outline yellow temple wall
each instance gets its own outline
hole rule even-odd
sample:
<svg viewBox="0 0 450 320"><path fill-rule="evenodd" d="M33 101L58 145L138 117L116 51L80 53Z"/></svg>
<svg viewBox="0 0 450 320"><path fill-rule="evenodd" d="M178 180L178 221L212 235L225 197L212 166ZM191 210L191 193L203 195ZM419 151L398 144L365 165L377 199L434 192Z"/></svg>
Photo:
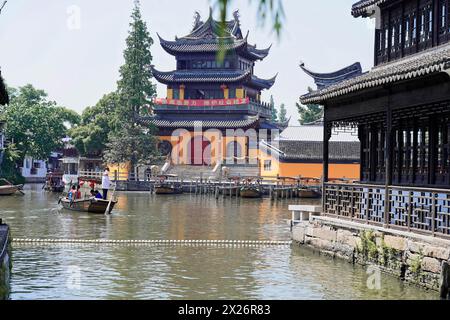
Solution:
<svg viewBox="0 0 450 320"><path fill-rule="evenodd" d="M128 176L131 169L131 164L132 163L128 162L127 163L115 164L108 164L108 168L110 169L110 179L115 179L115 175L117 171L117 176L119 181L124 181L128 179Z"/></svg>

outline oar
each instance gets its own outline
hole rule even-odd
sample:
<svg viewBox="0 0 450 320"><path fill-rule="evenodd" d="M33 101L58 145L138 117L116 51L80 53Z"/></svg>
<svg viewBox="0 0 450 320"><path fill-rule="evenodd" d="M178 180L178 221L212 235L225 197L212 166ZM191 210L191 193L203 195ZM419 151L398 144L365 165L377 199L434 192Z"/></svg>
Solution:
<svg viewBox="0 0 450 320"><path fill-rule="evenodd" d="M110 208L116 191L117 182L114 186L114 189L109 202L107 208L105 212L105 215L109 215L110 213Z"/></svg>

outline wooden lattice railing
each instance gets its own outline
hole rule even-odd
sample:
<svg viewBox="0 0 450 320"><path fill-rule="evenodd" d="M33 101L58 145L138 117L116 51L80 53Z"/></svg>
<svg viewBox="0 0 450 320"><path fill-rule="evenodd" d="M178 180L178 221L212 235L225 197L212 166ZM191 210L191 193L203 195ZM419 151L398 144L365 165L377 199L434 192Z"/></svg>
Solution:
<svg viewBox="0 0 450 320"><path fill-rule="evenodd" d="M324 187L324 211L326 215L359 222L377 225L436 236L450 237L450 190L440 189L414 188L391 186L386 190L385 186L358 184L338 184L326 183Z"/></svg>

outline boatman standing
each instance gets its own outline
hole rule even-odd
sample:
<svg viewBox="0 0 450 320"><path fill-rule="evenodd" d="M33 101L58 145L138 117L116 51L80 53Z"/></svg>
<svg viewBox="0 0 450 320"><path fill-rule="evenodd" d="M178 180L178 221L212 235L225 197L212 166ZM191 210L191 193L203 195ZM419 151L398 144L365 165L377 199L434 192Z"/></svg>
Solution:
<svg viewBox="0 0 450 320"><path fill-rule="evenodd" d="M102 177L102 181L103 197L104 200L108 200L107 199L108 190L110 189L109 168L105 168L105 170Z"/></svg>

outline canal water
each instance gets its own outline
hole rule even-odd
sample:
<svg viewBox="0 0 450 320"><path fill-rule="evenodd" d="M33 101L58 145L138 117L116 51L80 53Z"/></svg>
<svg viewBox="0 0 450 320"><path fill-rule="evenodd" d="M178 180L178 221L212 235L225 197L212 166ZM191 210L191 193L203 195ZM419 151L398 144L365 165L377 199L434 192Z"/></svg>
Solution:
<svg viewBox="0 0 450 320"><path fill-rule="evenodd" d="M378 286L371 286L373 275L364 268L321 256L305 248L292 247L165 246L60 245L32 245L22 244L13 246L13 267L11 279L11 299L396 299L435 299L439 294L407 285L393 277L382 275ZM173 196L157 196L146 193L120 193L118 206L110 217L67 212L58 208L56 195L43 192L38 185L26 186L26 195L0 198L0 217L10 224L13 237L26 238L115 239L164 240L287 240L291 237L286 221L291 216L286 207L301 200L280 201L241 199L214 199L214 197L189 195Z"/></svg>

